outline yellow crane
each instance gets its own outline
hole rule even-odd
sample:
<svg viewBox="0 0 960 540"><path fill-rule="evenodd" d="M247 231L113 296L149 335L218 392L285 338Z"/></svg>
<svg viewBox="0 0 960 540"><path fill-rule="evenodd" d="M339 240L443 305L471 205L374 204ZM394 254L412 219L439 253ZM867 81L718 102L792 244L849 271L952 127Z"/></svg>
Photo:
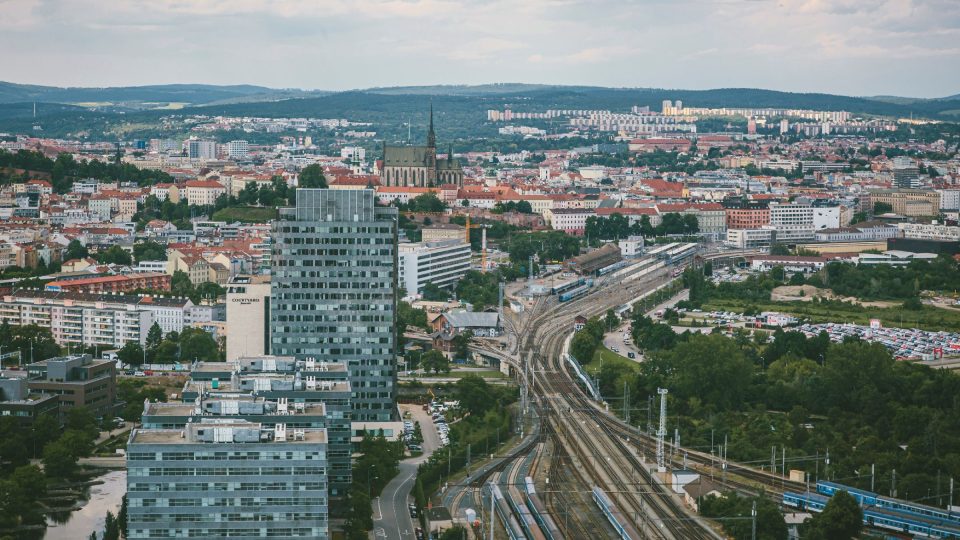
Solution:
<svg viewBox="0 0 960 540"><path fill-rule="evenodd" d="M468 245L471 243L471 239L470 234L471 228L480 228L482 236L481 239L481 272L485 273L487 269L487 249L486 230L488 226L487 224L477 225L471 225L471 218L469 214L466 216L465 231L465 240Z"/></svg>

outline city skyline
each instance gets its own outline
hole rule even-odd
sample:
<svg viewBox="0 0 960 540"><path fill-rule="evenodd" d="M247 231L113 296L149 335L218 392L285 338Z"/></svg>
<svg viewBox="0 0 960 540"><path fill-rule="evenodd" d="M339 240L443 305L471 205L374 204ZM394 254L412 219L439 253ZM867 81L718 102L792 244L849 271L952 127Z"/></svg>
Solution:
<svg viewBox="0 0 960 540"><path fill-rule="evenodd" d="M519 4L433 0L337 2L279 1L111 3L109 11L93 1L0 0L0 7L7 15L0 23L0 45L19 53L0 59L0 67L11 82L60 86L121 86L176 83L255 84L271 87L335 90L391 86L504 82L696 89L742 87L866 96L944 97L960 93L960 74L945 68L960 61L960 49L955 44L960 33L960 5L946 0L886 0L826 2L821 0L648 2L640 4L532 1Z"/></svg>

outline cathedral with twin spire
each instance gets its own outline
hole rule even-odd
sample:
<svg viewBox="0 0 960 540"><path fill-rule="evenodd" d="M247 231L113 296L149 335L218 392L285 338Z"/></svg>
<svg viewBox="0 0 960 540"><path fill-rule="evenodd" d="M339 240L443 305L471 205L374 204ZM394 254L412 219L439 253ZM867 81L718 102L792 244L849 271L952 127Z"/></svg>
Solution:
<svg viewBox="0 0 960 540"><path fill-rule="evenodd" d="M384 141L380 179L381 186L427 187L436 187L445 184L463 185L463 170L459 161L453 157L452 146L450 146L445 158L438 158L437 153L433 119L433 109L431 103L429 127L425 146L399 146L387 145Z"/></svg>

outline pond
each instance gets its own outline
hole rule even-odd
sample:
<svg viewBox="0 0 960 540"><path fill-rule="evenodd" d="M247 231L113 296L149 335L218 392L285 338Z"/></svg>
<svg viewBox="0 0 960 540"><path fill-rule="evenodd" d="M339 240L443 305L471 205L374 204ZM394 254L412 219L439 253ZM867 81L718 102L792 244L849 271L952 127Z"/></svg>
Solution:
<svg viewBox="0 0 960 540"><path fill-rule="evenodd" d="M108 472L96 479L104 482L85 489L85 501L81 500L82 508L73 512L52 514L47 517L48 526L42 540L75 540L88 538L91 532L97 531L99 537L102 533L105 522L106 513L110 510L116 517L121 506L122 498L126 491L126 470Z"/></svg>

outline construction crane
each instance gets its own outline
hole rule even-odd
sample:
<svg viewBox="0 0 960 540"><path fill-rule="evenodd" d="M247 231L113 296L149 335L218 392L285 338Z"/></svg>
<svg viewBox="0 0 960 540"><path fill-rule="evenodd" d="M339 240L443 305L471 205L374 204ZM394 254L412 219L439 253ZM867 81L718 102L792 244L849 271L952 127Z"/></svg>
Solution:
<svg viewBox="0 0 960 540"><path fill-rule="evenodd" d="M469 246L471 242L470 234L471 228L481 228L481 272L485 273L487 269L487 248L486 231L488 227L488 224L476 225L471 225L471 218L469 213L466 218L465 229L465 240Z"/></svg>

